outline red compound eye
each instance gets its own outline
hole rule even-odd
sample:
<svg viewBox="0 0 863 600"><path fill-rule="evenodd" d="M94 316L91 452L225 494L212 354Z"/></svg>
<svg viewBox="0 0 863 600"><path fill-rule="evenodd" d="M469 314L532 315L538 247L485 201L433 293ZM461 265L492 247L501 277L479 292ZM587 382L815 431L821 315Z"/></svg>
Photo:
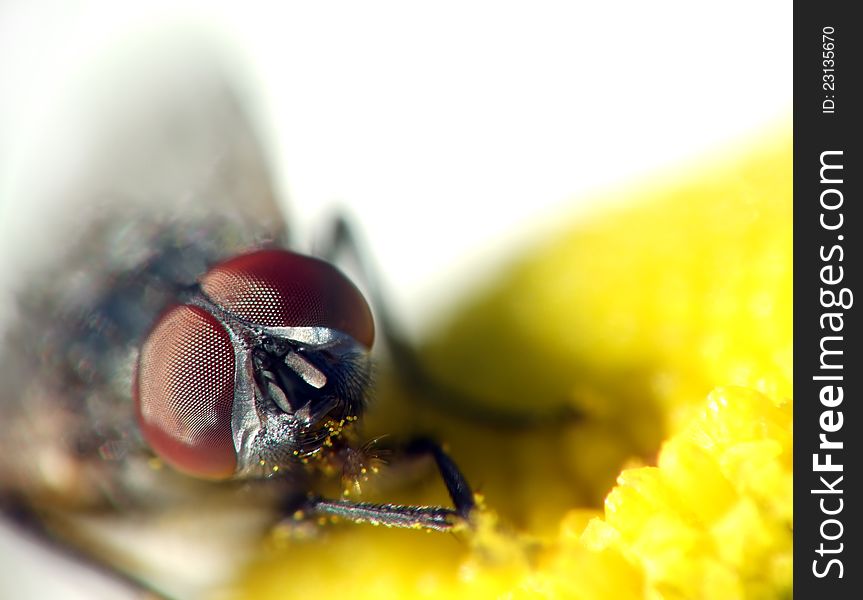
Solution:
<svg viewBox="0 0 863 600"><path fill-rule="evenodd" d="M245 321L264 326L277 327L323 326L349 334L357 341L370 348L374 338L374 328L371 312L363 296L350 280L332 265L317 259L281 250L263 250L229 259L215 266L201 279L201 289L212 301Z"/></svg>
<svg viewBox="0 0 863 600"><path fill-rule="evenodd" d="M208 478L226 478L233 475L237 462L232 435L231 420L234 394L235 357L230 337L224 328L212 315L198 307L184 305L173 307L161 316L142 347L135 384L135 402L142 433L154 451L176 469L191 475Z"/></svg>

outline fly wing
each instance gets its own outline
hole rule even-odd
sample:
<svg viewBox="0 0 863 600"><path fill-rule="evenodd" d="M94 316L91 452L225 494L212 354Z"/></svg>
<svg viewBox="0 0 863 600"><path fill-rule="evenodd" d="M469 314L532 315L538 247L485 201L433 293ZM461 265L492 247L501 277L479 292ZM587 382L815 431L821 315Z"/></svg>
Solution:
<svg viewBox="0 0 863 600"><path fill-rule="evenodd" d="M166 581L184 595L206 581L173 585L179 573L165 574L164 568L200 574L199 566L173 560L159 543L181 530L185 538L194 538L192 514L203 515L204 531L213 531L213 523L240 523L245 534L259 531L267 519L261 515L232 517L237 489L198 483L158 467L142 443L133 418L131 384L138 344L159 312L213 262L248 248L285 244L286 232L263 153L239 94L224 70L206 60L159 63L130 55L92 89L82 92L65 115L78 135L73 151L45 169L41 185L31 185L32 195L18 198L6 216L18 231L31 231L25 238L30 256L15 260L3 283L13 301L11 316L4 320L0 367L0 505L21 507L64 544L84 546L82 552L119 564L120 569L136 571L144 561L130 548L129 539L151 539L162 558L161 574L133 574L136 579ZM231 572L219 562L221 545L208 537L209 574ZM242 535L237 531L227 534L233 559L241 553ZM266 504L266 494L257 494L244 505ZM222 513L221 517L206 518L208 506ZM161 538L154 524L170 524ZM122 540L107 536L106 531L123 531Z"/></svg>

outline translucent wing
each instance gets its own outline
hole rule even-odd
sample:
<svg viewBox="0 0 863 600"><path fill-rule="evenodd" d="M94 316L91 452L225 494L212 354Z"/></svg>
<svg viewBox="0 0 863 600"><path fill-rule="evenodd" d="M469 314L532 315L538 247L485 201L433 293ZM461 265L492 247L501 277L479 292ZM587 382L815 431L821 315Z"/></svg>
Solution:
<svg viewBox="0 0 863 600"><path fill-rule="evenodd" d="M244 491L192 482L158 466L143 446L133 419L130 392L137 345L158 313L212 262L245 249L285 243L285 230L262 151L233 82L219 66L205 59L155 63L144 57L127 56L68 111L79 134L71 153L47 168L32 197L17 197L5 216L34 252L14 262L3 283L14 307L4 323L0 367L0 503L7 513L25 514L31 526L97 560L107 562L157 590L184 596L197 593L241 563L243 545L267 523L267 493L244 495ZM192 550L185 545L189 539L201 542Z"/></svg>

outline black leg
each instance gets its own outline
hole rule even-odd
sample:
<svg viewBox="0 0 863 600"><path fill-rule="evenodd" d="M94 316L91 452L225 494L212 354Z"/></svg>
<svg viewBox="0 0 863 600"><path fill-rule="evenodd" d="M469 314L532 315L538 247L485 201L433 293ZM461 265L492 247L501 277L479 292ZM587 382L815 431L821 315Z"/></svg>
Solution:
<svg viewBox="0 0 863 600"><path fill-rule="evenodd" d="M390 355L398 377L417 394L413 395L446 412L481 426L511 429L526 429L538 427L560 427L569 425L581 416L572 408L565 406L545 412L523 411L493 407L487 402L465 397L465 394L441 382L427 372L412 343L408 341L390 310L375 268L365 254L356 230L343 215L336 215L333 220L331 233L319 250L321 257L334 263L340 255L346 255L358 269L367 288L377 317L380 336Z"/></svg>
<svg viewBox="0 0 863 600"><path fill-rule="evenodd" d="M317 498L311 500L307 510L312 514L322 516L333 516L359 523L367 523L383 525L389 527L396 527L448 531L463 526L466 522L457 515L454 511L440 507L411 506L390 504L359 503L343 500L330 500Z"/></svg>
<svg viewBox="0 0 863 600"><path fill-rule="evenodd" d="M435 460L445 485L452 500L457 514L465 519L469 518L470 513L475 507L474 494L465 477L455 463L436 442L426 438L417 438L407 445L406 452L411 455L421 455L430 454Z"/></svg>
<svg viewBox="0 0 863 600"><path fill-rule="evenodd" d="M45 549L105 576L130 596L145 598L172 600L165 592L157 589L143 579L114 565L109 561L92 553L88 550L83 538L67 537L51 529L46 523L45 519L32 508L29 503L13 495L6 495L0 490L0 509L3 519L36 542L44 544Z"/></svg>
<svg viewBox="0 0 863 600"><path fill-rule="evenodd" d="M300 510L301 515L333 516L359 523L363 522L393 527L414 528L447 531L468 526L470 521L470 515L475 506L473 493L466 479L452 459L448 456L438 444L428 439L422 438L409 443L404 450L407 455L430 455L434 458L454 505L454 510L441 507L415 506L388 504L359 503L346 500L330 500L322 498L310 498Z"/></svg>

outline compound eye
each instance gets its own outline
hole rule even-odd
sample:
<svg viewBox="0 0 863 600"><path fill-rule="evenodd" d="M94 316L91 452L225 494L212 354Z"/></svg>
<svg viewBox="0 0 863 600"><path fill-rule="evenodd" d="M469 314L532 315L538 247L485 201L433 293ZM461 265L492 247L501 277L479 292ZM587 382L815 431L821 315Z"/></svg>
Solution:
<svg viewBox="0 0 863 600"><path fill-rule="evenodd" d="M167 310L160 318L142 346L134 388L135 405L140 426L145 439L158 456L178 470L197 477L218 479L233 476L237 460L233 440L231 422L234 393L235 357L230 337L222 325L211 315L199 307L180 305Z"/></svg>
<svg viewBox="0 0 863 600"><path fill-rule="evenodd" d="M213 267L201 280L201 290L215 303L245 321L267 327L326 327L346 333L370 349L374 338L374 327L370 309L362 294L346 276L329 263L310 257L282 250L262 250L232 258Z"/></svg>

